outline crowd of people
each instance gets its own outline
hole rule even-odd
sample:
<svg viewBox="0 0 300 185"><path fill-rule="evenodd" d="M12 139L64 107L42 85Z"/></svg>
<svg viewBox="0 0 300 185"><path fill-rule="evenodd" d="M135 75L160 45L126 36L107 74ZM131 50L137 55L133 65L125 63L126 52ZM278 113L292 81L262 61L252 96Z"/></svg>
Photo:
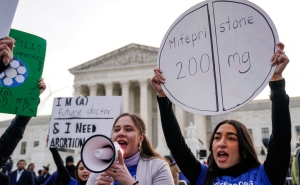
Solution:
<svg viewBox="0 0 300 185"><path fill-rule="evenodd" d="M157 93L157 99L160 111L162 127L167 144L173 156L161 157L154 149L146 134L146 128L143 119L137 115L129 113L123 113L114 122L111 134L111 140L118 143L124 152L118 151L118 160L102 173L90 173L80 160L75 167L73 157L67 157L65 166L56 148L49 148L58 171L49 175L49 166L44 166L40 174L36 176L34 169L34 164L29 164L26 170L26 160L18 160L17 169L7 175L0 174L0 184L23 185L80 185L84 184L91 185L107 185L111 184L118 185L171 185L180 183L179 176L183 174L186 178L186 182L192 185L231 184L267 184L280 185L284 184L290 161L291 123L289 109L289 98L285 91L285 81L282 77L282 73L289 62L289 60L284 51L283 43L277 43L278 49L272 57L270 65L276 65L276 69L269 83L271 89L272 113L272 133L268 145L268 153L265 161L262 165L258 160L250 134L244 124L235 120L224 120L215 127L211 135L209 150L208 164L202 164L193 154L186 144L172 108L172 103L165 94L161 86L166 80L161 69L154 69L154 75L150 81L151 85ZM0 169L7 161L22 137L30 118L29 116L16 116L0 139ZM14 39L5 36L0 42L0 55L2 59L0 63L0 72L5 70L12 58ZM37 83L41 93L47 88L44 82L41 78Z"/></svg>

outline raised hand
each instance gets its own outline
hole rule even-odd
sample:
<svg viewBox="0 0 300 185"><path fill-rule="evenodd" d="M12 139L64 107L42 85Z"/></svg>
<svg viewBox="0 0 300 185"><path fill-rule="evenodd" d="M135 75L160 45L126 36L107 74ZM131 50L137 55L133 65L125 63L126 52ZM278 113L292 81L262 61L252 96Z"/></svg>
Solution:
<svg viewBox="0 0 300 185"><path fill-rule="evenodd" d="M2 57L3 62L6 67L12 60L13 58L13 49L15 42L16 41L12 38L7 36L3 38L0 41L0 57Z"/></svg>
<svg viewBox="0 0 300 185"><path fill-rule="evenodd" d="M45 85L44 80L43 78L40 78L38 84L38 85L40 89L40 94L41 94L45 91L46 87L46 83Z"/></svg>
<svg viewBox="0 0 300 185"><path fill-rule="evenodd" d="M162 88L161 89L161 84L165 82L165 78L162 74L162 72L159 68L155 68L154 71L154 75L150 81L151 84L154 89L157 93L158 96L160 97L164 97L166 96Z"/></svg>
<svg viewBox="0 0 300 185"><path fill-rule="evenodd" d="M277 80L282 79L282 73L289 62L289 58L286 55L284 51L283 51L285 46L284 45L284 44L280 42L276 45L279 47L272 57L271 59L272 63L272 66L277 65L276 69L270 81L274 81Z"/></svg>

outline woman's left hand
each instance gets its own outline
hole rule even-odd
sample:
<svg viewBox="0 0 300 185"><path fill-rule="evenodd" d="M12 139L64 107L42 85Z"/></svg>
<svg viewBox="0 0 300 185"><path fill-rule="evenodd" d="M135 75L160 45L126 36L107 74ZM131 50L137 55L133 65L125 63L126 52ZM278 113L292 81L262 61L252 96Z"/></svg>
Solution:
<svg viewBox="0 0 300 185"><path fill-rule="evenodd" d="M284 46L285 47L283 43L280 42L276 45L279 47L272 57L271 59L272 61L272 66L277 65L274 73L271 79L271 81L278 80L282 79L282 73L289 62L289 58L288 58L283 50L284 50Z"/></svg>
<svg viewBox="0 0 300 185"><path fill-rule="evenodd" d="M129 172L126 166L125 167L123 156L119 149L118 152L118 158L119 162L114 162L112 166L106 171L104 171L116 181L120 183L121 185L125 185L129 184L130 185L135 183L135 181Z"/></svg>

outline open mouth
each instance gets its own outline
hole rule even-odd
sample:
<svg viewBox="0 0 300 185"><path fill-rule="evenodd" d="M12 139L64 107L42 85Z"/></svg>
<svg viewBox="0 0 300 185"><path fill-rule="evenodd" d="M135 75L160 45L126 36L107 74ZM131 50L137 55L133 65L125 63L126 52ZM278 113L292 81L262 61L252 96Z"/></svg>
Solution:
<svg viewBox="0 0 300 185"><path fill-rule="evenodd" d="M89 175L82 175L83 180L84 179L88 179L89 177Z"/></svg>
<svg viewBox="0 0 300 185"><path fill-rule="evenodd" d="M123 148L126 148L127 144L127 142L123 140L119 140L118 143L121 147L121 148L125 149Z"/></svg>
<svg viewBox="0 0 300 185"><path fill-rule="evenodd" d="M221 162L225 162L228 158L229 154L223 151L219 151L217 154L218 158L218 161Z"/></svg>

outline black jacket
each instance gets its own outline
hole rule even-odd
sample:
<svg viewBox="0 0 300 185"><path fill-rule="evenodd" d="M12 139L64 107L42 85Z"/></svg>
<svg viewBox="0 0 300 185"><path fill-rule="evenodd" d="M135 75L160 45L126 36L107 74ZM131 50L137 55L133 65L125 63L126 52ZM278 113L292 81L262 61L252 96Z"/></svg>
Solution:
<svg viewBox="0 0 300 185"><path fill-rule="evenodd" d="M48 174L45 176L46 175L41 175L38 177L36 185L40 185L45 183L47 179L52 175Z"/></svg>
<svg viewBox="0 0 300 185"><path fill-rule="evenodd" d="M6 175L2 173L0 173L0 185L9 185L10 184L9 181L9 176Z"/></svg>
<svg viewBox="0 0 300 185"><path fill-rule="evenodd" d="M22 139L26 126L31 118L32 117L23 116L19 116L17 115L12 121L10 125L3 134L0 138L0 168L4 165L10 156L13 152L19 141Z"/></svg>
<svg viewBox="0 0 300 185"><path fill-rule="evenodd" d="M14 171L9 174L10 180L10 185L32 185L34 184L33 175L32 177L32 172L27 170L24 170L19 179L17 183L16 181L17 175L17 170Z"/></svg>
<svg viewBox="0 0 300 185"><path fill-rule="evenodd" d="M66 168L71 177L75 178L75 172L76 168L73 164L72 166L66 166Z"/></svg>

